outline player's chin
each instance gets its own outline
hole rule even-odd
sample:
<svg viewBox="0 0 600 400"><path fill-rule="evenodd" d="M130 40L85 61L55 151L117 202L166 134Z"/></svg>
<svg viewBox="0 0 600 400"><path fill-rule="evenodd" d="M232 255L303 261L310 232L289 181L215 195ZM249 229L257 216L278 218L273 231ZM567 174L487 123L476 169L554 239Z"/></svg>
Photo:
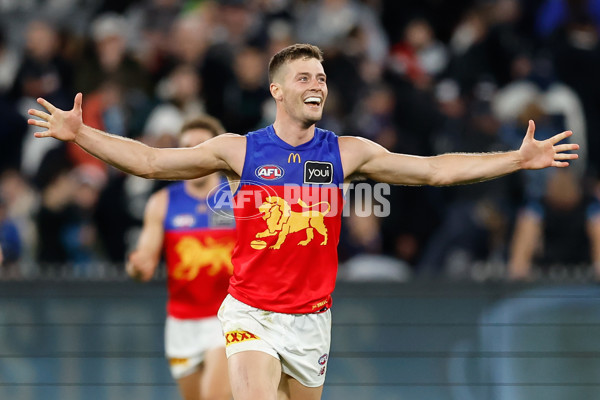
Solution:
<svg viewBox="0 0 600 400"><path fill-rule="evenodd" d="M310 125L314 124L322 119L322 111L316 111L314 112L308 113L305 115L305 119L308 125Z"/></svg>

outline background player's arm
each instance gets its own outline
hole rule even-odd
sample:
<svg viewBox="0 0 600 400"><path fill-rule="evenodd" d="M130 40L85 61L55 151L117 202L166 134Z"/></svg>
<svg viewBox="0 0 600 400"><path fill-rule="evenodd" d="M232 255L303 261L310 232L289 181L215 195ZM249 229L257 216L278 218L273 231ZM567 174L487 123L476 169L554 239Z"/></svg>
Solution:
<svg viewBox="0 0 600 400"><path fill-rule="evenodd" d="M459 154L446 154L430 157L413 156L389 152L384 148L369 140L355 137L340 137L339 141L343 167L347 178L357 175L392 184L441 186L479 182L505 175L521 169L539 169L552 166L557 167L569 166L567 160L577 159L577 155L564 152L578 149L578 144L556 144L562 140L572 135L571 131L562 132L544 141L538 141L534 139L535 124L531 120L526 135L519 150L501 153Z"/></svg>
<svg viewBox="0 0 600 400"><path fill-rule="evenodd" d="M193 148L174 148L164 149L154 148L137 141L107 133L83 124L82 117L82 94L78 93L75 98L73 110L63 111L42 98L37 100L48 112L30 109L29 114L41 119L29 119L28 124L47 129L34 135L38 137L51 137L64 141L72 141L94 156L128 173L146 178L175 180L196 178L218 171L242 173L230 165L240 156L237 152L245 142L245 138L237 135L221 135Z"/></svg>
<svg viewBox="0 0 600 400"><path fill-rule="evenodd" d="M600 280L600 215L593 215L587 222L587 231L590 243L591 251L591 258L594 269L595 277L598 280Z"/></svg>
<svg viewBox="0 0 600 400"><path fill-rule="evenodd" d="M163 224L166 214L168 203L168 192L164 189L151 196L146 206L144 217L143 227L135 250L129 256L126 265L126 270L129 276L136 280L143 281L149 281L152 277L160 260L164 237L164 228Z"/></svg>
<svg viewBox="0 0 600 400"><path fill-rule="evenodd" d="M531 273L532 264L535 252L539 245L542 238L542 222L540 216L525 210L518 215L510 247L508 263L508 270L509 278L516 280L526 279L530 277Z"/></svg>

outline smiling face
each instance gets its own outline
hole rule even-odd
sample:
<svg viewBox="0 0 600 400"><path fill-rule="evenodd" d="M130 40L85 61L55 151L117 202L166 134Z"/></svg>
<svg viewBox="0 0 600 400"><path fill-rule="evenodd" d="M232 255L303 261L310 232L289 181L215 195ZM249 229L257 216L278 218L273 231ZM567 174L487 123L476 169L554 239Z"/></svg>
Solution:
<svg viewBox="0 0 600 400"><path fill-rule="evenodd" d="M276 73L271 84L271 93L277 104L278 118L289 118L306 128L314 124L321 119L324 105L328 92L324 70L320 61L314 58L303 57L286 62Z"/></svg>

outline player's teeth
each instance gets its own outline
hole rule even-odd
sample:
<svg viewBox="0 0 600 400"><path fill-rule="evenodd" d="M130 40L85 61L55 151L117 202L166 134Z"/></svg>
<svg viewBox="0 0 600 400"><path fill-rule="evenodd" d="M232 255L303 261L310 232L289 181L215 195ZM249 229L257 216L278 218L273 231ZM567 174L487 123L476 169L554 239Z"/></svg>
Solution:
<svg viewBox="0 0 600 400"><path fill-rule="evenodd" d="M317 97L310 97L306 99L305 98L305 103L308 103L313 102L319 104L321 103L321 99Z"/></svg>

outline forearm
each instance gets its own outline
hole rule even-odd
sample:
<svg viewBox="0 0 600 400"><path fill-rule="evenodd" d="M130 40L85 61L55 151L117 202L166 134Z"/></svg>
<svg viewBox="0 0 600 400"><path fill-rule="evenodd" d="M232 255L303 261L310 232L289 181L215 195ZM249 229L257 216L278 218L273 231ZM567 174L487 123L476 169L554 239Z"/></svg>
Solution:
<svg viewBox="0 0 600 400"><path fill-rule="evenodd" d="M156 157L154 154L158 149L152 148L138 141L127 138L106 133L97 129L83 125L76 136L75 143L92 155L101 160L127 173L143 177L151 177L152 173L151 160Z"/></svg>
<svg viewBox="0 0 600 400"><path fill-rule="evenodd" d="M441 186L465 184L480 182L503 176L517 171L521 168L520 159L518 151L510 151L512 152L475 154L455 153L447 154L431 157L430 162L431 173L429 175L431 181L425 183L436 186Z"/></svg>
<svg viewBox="0 0 600 400"><path fill-rule="evenodd" d="M472 183L488 180L514 172L520 169L519 153L515 152L471 154L453 153L430 157L419 157L387 152L374 157L366 164L359 168L359 173L377 181L394 184L409 185L423 185L442 186Z"/></svg>

